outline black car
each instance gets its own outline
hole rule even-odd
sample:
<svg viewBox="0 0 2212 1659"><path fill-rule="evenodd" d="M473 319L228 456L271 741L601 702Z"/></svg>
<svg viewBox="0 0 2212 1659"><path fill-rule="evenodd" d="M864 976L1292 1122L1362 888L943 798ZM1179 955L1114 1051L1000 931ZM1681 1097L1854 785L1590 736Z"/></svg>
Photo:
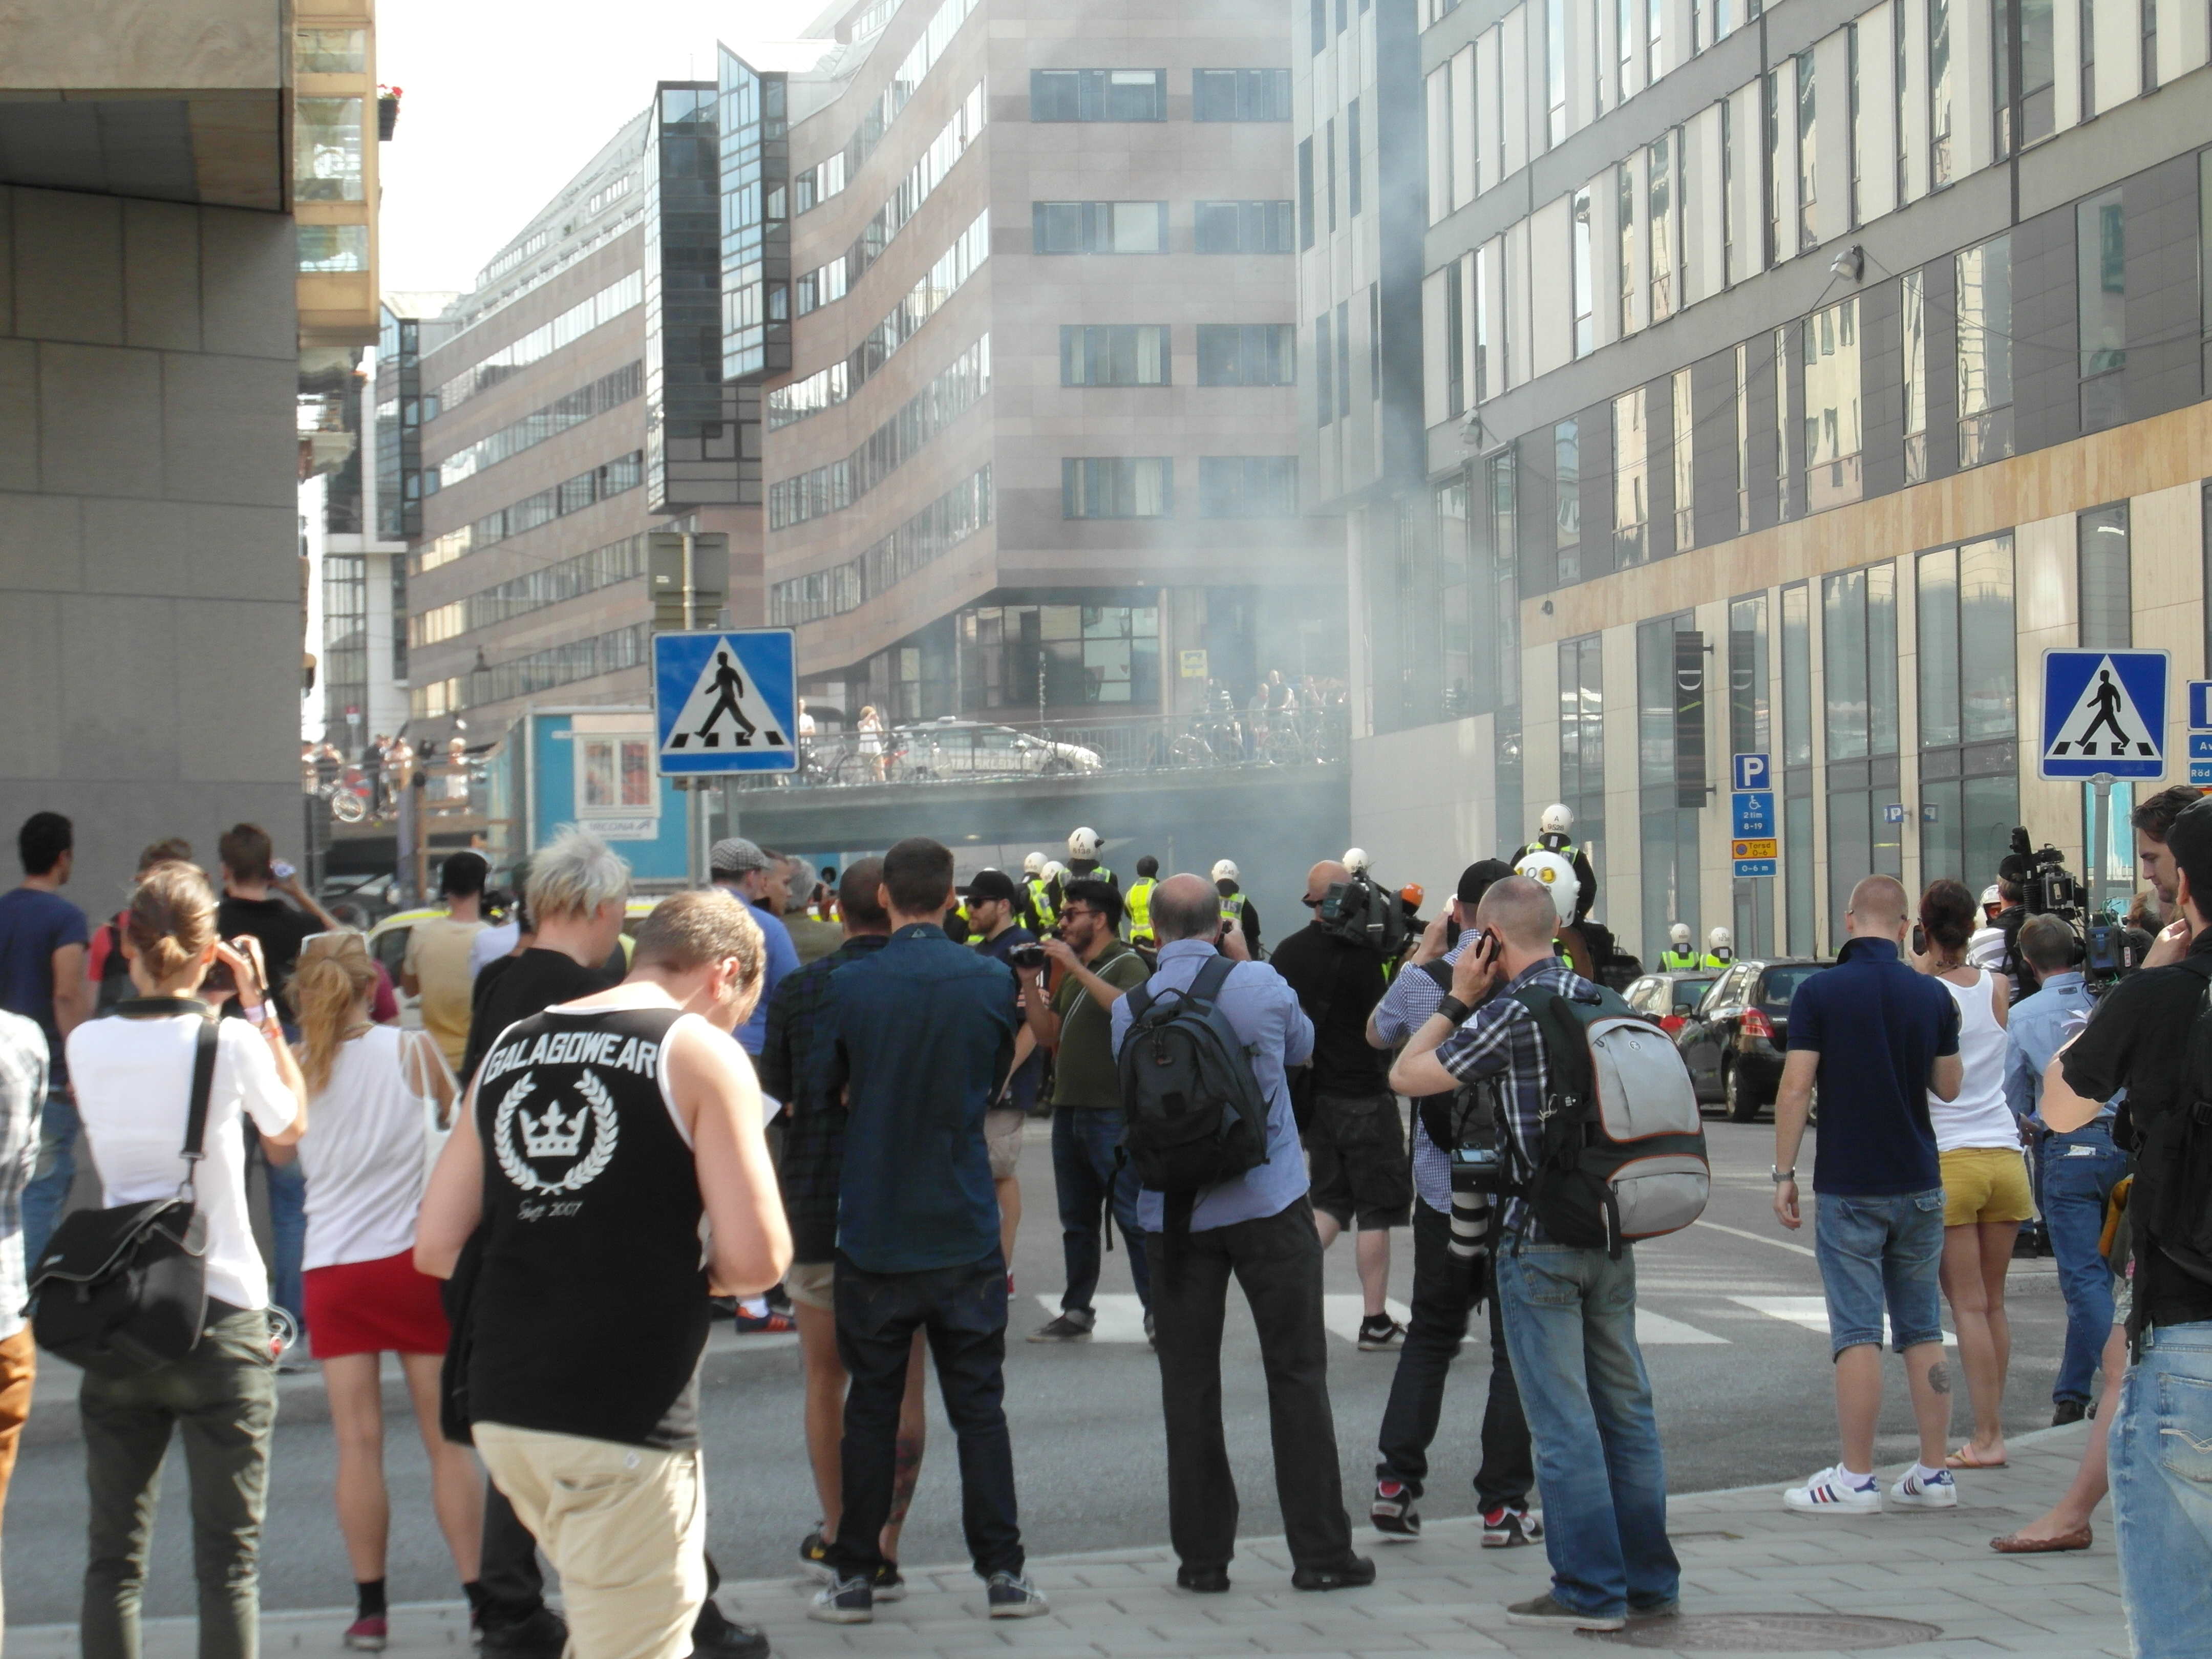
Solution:
<svg viewBox="0 0 2212 1659"><path fill-rule="evenodd" d="M1680 1032L1720 975L1716 969L1650 973L1636 978L1623 992L1625 1000L1638 1014L1652 1021L1671 1036Z"/></svg>
<svg viewBox="0 0 2212 1659"><path fill-rule="evenodd" d="M1686 1063L1698 1098L1723 1102L1731 1121L1750 1122L1777 1097L1784 1059L1789 1007L1798 984L1832 963L1814 958L1780 958L1741 961L1723 970L1698 1006L1675 1033L1675 1042Z"/></svg>

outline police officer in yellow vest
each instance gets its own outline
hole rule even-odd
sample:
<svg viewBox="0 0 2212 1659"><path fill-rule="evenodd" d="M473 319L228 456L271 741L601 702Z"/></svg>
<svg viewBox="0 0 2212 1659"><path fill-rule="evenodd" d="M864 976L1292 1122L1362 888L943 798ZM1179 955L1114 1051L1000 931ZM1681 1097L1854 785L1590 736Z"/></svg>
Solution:
<svg viewBox="0 0 2212 1659"><path fill-rule="evenodd" d="M1158 859L1146 854L1138 860L1136 865L1137 878L1126 896L1126 911L1129 929L1129 943L1148 949L1155 948L1157 942L1149 918L1149 908L1152 893L1158 884Z"/></svg>
<svg viewBox="0 0 2212 1659"><path fill-rule="evenodd" d="M1700 960L1693 947L1693 931L1688 924L1677 921L1669 929L1670 948L1662 952L1658 959L1659 970L1668 972L1694 971L1700 966Z"/></svg>
<svg viewBox="0 0 2212 1659"><path fill-rule="evenodd" d="M1069 879L1085 878L1102 880L1119 890L1118 877L1102 863L1098 856L1103 846L1103 839L1096 830L1086 827L1079 827L1067 838Z"/></svg>
<svg viewBox="0 0 2212 1659"><path fill-rule="evenodd" d="M1239 867L1231 860L1224 858L1216 862L1210 872L1220 898L1220 913L1224 926L1235 928L1243 935L1250 960L1263 960L1257 911L1241 888Z"/></svg>
<svg viewBox="0 0 2212 1659"><path fill-rule="evenodd" d="M1573 922L1577 925L1587 918L1596 900L1596 884L1594 869L1585 851L1572 841L1573 812L1565 804L1556 802L1545 808L1540 818L1540 836L1514 855L1513 863L1533 853L1553 853L1571 866L1579 890Z"/></svg>
<svg viewBox="0 0 2212 1659"><path fill-rule="evenodd" d="M1042 851L1032 851L1025 856L1021 890L1024 925L1040 936L1052 926L1056 916L1050 893L1050 885L1046 875L1047 860Z"/></svg>
<svg viewBox="0 0 2212 1659"><path fill-rule="evenodd" d="M1706 969L1717 970L1731 966L1735 959L1730 930L1724 927L1715 927L1708 934L1706 951L1699 966Z"/></svg>

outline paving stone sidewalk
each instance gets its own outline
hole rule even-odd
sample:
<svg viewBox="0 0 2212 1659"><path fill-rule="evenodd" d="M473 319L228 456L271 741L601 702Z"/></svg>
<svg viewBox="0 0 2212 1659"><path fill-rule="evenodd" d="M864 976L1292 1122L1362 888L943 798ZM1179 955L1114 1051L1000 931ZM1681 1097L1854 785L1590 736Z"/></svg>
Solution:
<svg viewBox="0 0 2212 1659"><path fill-rule="evenodd" d="M1541 1547L1484 1552L1472 1520L1433 1522L1419 1543L1389 1548L1363 1529L1361 1547L1376 1555L1381 1575L1373 1588L1315 1595L1292 1591L1281 1538L1243 1540L1227 1595L1200 1598L1174 1589L1174 1558L1165 1547L1031 1559L1031 1574L1053 1600L1052 1615L1025 1621L987 1621L980 1585L963 1565L908 1569L909 1596L879 1610L872 1626L827 1627L805 1617L811 1584L794 1577L724 1583L723 1607L767 1629L781 1659L912 1659L1006 1654L1020 1659L1219 1659L1257 1654L1295 1659L1431 1652L1547 1656L1597 1653L1612 1642L1508 1626L1504 1604L1540 1593L1549 1581ZM1919 1621L1941 1633L1888 1650L1918 1659L1991 1659L2002 1654L2069 1659L2127 1656L2108 1506L2099 1512L2094 1547L2081 1553L2005 1558L1990 1552L1987 1540L2038 1516L2071 1480L2087 1430L2077 1425L2014 1438L2009 1469L1963 1475L1958 1510L1818 1520L1784 1512L1778 1485L1673 1498L1669 1522L1683 1565L1684 1620L1671 1646L1655 1624L1636 1628L1636 1650L1685 1655L1709 1652L1861 1653L1866 1645L1717 1647L1696 1637L1696 1614L1876 1616ZM390 1652L400 1659L445 1659L468 1652L465 1613L459 1603L396 1608ZM267 1613L261 1645L268 1654L335 1653L350 1609ZM9 1659L63 1659L77 1652L74 1626L9 1628ZM195 1650L191 1620L147 1620L144 1659L190 1659Z"/></svg>

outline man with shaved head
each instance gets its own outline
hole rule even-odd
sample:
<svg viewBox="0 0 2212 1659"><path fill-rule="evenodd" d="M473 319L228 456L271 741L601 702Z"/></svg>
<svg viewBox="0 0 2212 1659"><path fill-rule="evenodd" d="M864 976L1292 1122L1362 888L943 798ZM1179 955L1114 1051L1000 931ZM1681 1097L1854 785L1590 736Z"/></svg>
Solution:
<svg viewBox="0 0 2212 1659"><path fill-rule="evenodd" d="M1881 1352L1885 1324L1905 1364L1919 1434L1918 1462L1889 1488L1892 1504L1905 1508L1952 1508L1959 1498L1946 1463L1950 1381L1943 1357L1938 1273L1943 1249L1944 1198L1929 1098L1954 1099L1961 1083L1958 1003L1935 978L1915 972L1901 957L1910 907L1905 889L1892 877L1873 874L1852 889L1836 966L1801 981L1790 1002L1785 1065L1776 1109L1775 1214L1787 1230L1802 1226L1796 1164L1816 1082L1824 1115L1814 1165L1816 1253L1826 1292L1842 1446L1840 1461L1783 1493L1786 1508L1814 1515L1873 1514L1883 1507L1874 1471L1875 1437L1882 1389Z"/></svg>
<svg viewBox="0 0 2212 1659"><path fill-rule="evenodd" d="M1302 1127L1310 1162L1311 1196L1321 1245L1326 1250L1340 1233L1356 1225L1356 1261L1365 1307L1357 1341L1363 1351L1386 1350L1398 1342L1403 1329L1387 1311L1392 1229L1410 1223L1413 1191L1403 1125L1388 1080L1389 1059L1367 1042L1367 1023L1388 985L1389 965L1377 948L1332 926L1323 909L1333 889L1340 893L1352 877L1346 865L1329 860L1311 867L1303 902L1311 915L1309 925L1277 945L1272 963L1296 993L1315 1030L1314 1051L1303 1085L1310 1102Z"/></svg>
<svg viewBox="0 0 2212 1659"><path fill-rule="evenodd" d="M1507 1607L1510 1624L1595 1632L1620 1629L1630 1618L1662 1617L1677 1611L1680 1570L1666 1534L1664 1468L1648 1377L1636 1339L1633 1245L1622 1245L1618 1261L1603 1249L1575 1248L1551 1239L1522 1199L1509 1200L1494 1275L1514 1374L1528 1419L1545 1506L1544 1540L1553 1577L1549 1592ZM1553 1073L1541 1028L1520 994L1537 989L1631 1012L1615 994L1577 975L1553 951L1559 916L1548 890L1528 877L1509 876L1489 885L1476 908L1477 939L1454 963L1450 991L1407 1042L1389 1078L1392 1088L1419 1097L1483 1081L1497 1087L1498 1141L1515 1181L1525 1181L1537 1165Z"/></svg>

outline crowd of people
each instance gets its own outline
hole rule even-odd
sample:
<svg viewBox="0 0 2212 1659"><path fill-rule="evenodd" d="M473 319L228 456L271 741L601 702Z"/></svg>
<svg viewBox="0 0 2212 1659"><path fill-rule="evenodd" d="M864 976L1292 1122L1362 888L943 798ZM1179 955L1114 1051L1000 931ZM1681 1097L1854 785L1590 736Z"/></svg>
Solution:
<svg viewBox="0 0 2212 1659"><path fill-rule="evenodd" d="M181 1357L85 1374L80 1396L89 1506L82 1643L95 1659L135 1659L157 1474L173 1438L186 1445L204 1652L252 1654L278 1368L319 1367L337 1443L335 1505L356 1592L345 1646L374 1652L389 1639L380 1357L395 1354L430 1465L433 1507L483 1650L495 1659L765 1654L766 1638L717 1607L700 1460L699 1370L712 1321L798 1334L805 1445L821 1520L797 1545L820 1621L859 1625L904 1593L899 1543L925 1453L927 1370L957 1442L964 1538L992 1619L1049 1609L1027 1568L1003 1379L1027 1126L1047 1115L1064 1268L1058 1309L1028 1340L1079 1344L1097 1334L1102 1264L1118 1232L1160 1376L1170 1534L1183 1592L1227 1590L1240 1512L1222 1419L1223 1328L1233 1278L1256 1329L1293 1588L1319 1593L1374 1583L1343 1494L1322 1294L1323 1255L1347 1231L1363 1304L1358 1348L1396 1355L1366 1519L1384 1541L1416 1540L1449 1364L1483 1311L1490 1353L1475 1486L1484 1547L1543 1547L1550 1586L1507 1609L1515 1625L1604 1632L1680 1610L1656 1409L1636 1335L1634 1245L1591 1245L1544 1186L1575 1064L1543 1010L1570 1002L1630 1014L1586 964L1612 958L1589 860L1562 818L1512 858L1470 863L1433 920L1373 885L1358 849L1308 872L1303 924L1267 949L1236 863L1166 877L1147 856L1126 889L1088 827L1055 859L956 880L952 852L922 836L822 871L735 836L713 843L707 884L632 916L629 866L587 830L568 829L529 859L499 921L481 854L444 860L441 915L411 929L398 984L299 886L256 825L223 832L212 881L181 839L148 847L123 907L95 930L70 899L73 826L43 811L21 827L22 884L0 899L0 1497L29 1406L40 1275L66 1255L77 1151L89 1157L102 1212L188 1193L204 1231L205 1322ZM1966 887L1869 876L1851 893L1838 961L1795 992L1776 1124L1775 1216L1814 1233L1835 1356L1838 1460L1781 1496L1808 1516L1955 1506L1959 1474L2005 1464L2006 1274L2023 1221L2046 1224L2069 1317L2053 1419L2078 1421L2105 1388L2075 1485L2049 1513L1992 1543L2007 1554L2081 1549L2109 1486L2136 1652L2180 1655L2212 1618L2212 1516L2171 1441L2212 1442L2211 1129L2195 1130L2195 1028L2211 971L2212 806L2177 788L2136 812L2158 933L2141 969L2093 999L2074 928L2048 915L1990 926ZM1886 1492L1874 1468L1885 1340L1902 1354L1921 1443ZM1409 1320L1391 1315L1392 1233L1413 1234ZM1947 1303L1972 1422L1954 1447ZM1817 1093L1821 1117L1806 1196L1796 1165ZM267 1252L250 1221L253 1183L266 1185Z"/></svg>

